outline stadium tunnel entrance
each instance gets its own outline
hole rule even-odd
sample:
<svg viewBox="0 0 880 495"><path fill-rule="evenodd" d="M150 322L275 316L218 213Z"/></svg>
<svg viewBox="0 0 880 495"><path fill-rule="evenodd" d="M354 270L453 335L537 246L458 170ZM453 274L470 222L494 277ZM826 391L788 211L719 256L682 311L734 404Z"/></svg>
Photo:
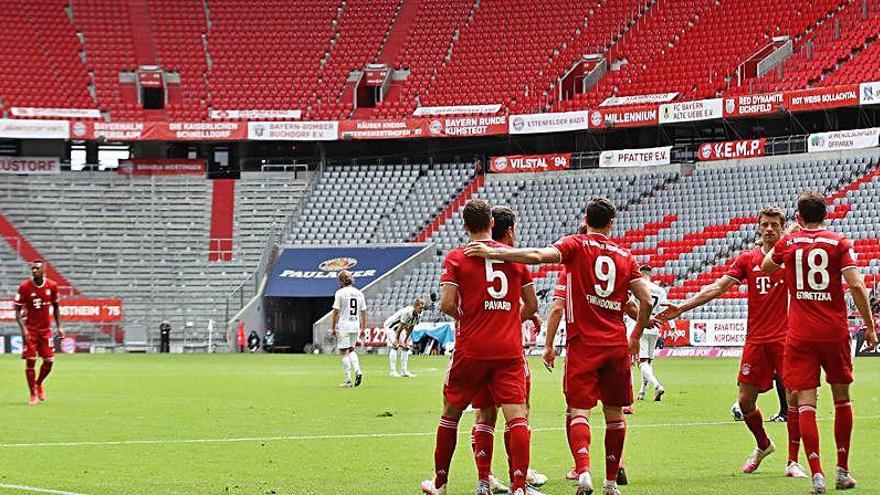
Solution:
<svg viewBox="0 0 880 495"><path fill-rule="evenodd" d="M276 349L296 353L307 352L313 342L313 325L332 309L333 297L265 297L265 310L266 328L271 328L276 335Z"/></svg>

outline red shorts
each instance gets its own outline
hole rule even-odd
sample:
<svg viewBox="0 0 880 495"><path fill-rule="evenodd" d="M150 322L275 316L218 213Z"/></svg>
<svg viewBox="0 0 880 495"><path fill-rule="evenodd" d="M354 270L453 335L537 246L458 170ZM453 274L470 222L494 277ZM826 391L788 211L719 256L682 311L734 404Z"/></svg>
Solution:
<svg viewBox="0 0 880 495"><path fill-rule="evenodd" d="M471 406L475 409L482 409L492 407L500 407L500 404L493 401L489 387L483 387L474 397L471 402ZM527 360L524 357L526 389L526 404L529 400L531 383L531 375Z"/></svg>
<svg viewBox="0 0 880 495"><path fill-rule="evenodd" d="M758 388L760 392L766 392L773 388L773 380L775 376L783 377L785 342L758 343L754 344L747 342L743 350L738 378L738 383L752 385Z"/></svg>
<svg viewBox="0 0 880 495"><path fill-rule="evenodd" d="M633 402L632 381L630 367L630 354L627 346L591 346L579 338L568 341L563 388L569 408L582 409L593 409L600 399L604 405L618 407L630 406Z"/></svg>
<svg viewBox="0 0 880 495"><path fill-rule="evenodd" d="M447 370L443 391L446 402L461 410L465 409L483 389L488 390L489 398L488 403L480 404L485 407L497 404L525 404L527 395L526 384L527 368L522 357L507 359L487 360L470 358L454 353Z"/></svg>
<svg viewBox="0 0 880 495"><path fill-rule="evenodd" d="M853 382L850 342L848 338L835 342L812 342L799 340L789 337L785 346L784 365L785 373L783 378L787 389L794 391L814 389L820 387L820 369L825 370L826 382L830 384L848 384Z"/></svg>
<svg viewBox="0 0 880 495"><path fill-rule="evenodd" d="M22 359L36 359L38 355L43 359L48 359L50 360L54 358L54 344L51 329L40 330L36 331L28 329L29 338L24 343L24 348L22 354Z"/></svg>

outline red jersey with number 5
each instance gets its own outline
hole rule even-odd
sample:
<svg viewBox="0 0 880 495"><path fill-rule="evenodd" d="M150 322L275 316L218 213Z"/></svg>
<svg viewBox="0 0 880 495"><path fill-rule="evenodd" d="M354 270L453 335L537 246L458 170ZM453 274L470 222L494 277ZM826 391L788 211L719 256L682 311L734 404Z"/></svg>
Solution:
<svg viewBox="0 0 880 495"><path fill-rule="evenodd" d="M566 312L568 340L583 338L591 345L598 346L627 345L626 328L623 320L625 304L629 297L629 287L632 282L641 278L636 261L629 251L618 246L601 233L571 235L563 238L552 245L560 252L566 275Z"/></svg>
<svg viewBox="0 0 880 495"><path fill-rule="evenodd" d="M522 357L522 325L520 313L522 288L533 283L527 266L520 264L465 256L464 245L449 252L444 260L440 283L458 286L459 298L458 304L459 324L455 339L455 352L468 357L478 359L509 359ZM492 248L509 248L498 241L482 241Z"/></svg>
<svg viewBox="0 0 880 495"><path fill-rule="evenodd" d="M762 271L761 267L765 254L761 246L752 250L743 252L738 256L725 274L740 284L746 283L747 287L748 312L747 325L748 331L746 339L749 344L757 344L784 341L788 327L787 323L788 297L784 280L783 271L778 271L769 276Z"/></svg>
<svg viewBox="0 0 880 495"><path fill-rule="evenodd" d="M842 272L849 269L857 269L851 241L841 234L822 229L805 229L783 237L777 244L771 260L778 266L783 266L785 279L790 297L788 320L790 337L803 341L824 342L840 341L848 338L847 312L842 281Z"/></svg>
<svg viewBox="0 0 880 495"><path fill-rule="evenodd" d="M44 277L43 284L39 286L34 283L33 279L28 279L21 283L14 300L14 304L22 307L25 314L24 318L26 329L36 331L50 329L50 310L53 302L57 302L57 283Z"/></svg>

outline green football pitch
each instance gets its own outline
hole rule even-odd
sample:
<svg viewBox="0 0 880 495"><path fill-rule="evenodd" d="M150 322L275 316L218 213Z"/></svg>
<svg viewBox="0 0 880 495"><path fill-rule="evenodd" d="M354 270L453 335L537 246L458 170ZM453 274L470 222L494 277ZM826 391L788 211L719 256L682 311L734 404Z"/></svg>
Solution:
<svg viewBox="0 0 880 495"><path fill-rule="evenodd" d="M143 494L417 494L420 481L432 475L433 438L440 409L440 389L447 359L442 357L412 357L413 380L387 377L387 360L381 356L363 357L365 383L357 389L338 389L342 374L336 356L273 355L62 355L47 383L48 402L27 407L22 360L14 356L0 356L0 493ZM740 474L739 468L754 446L744 424L732 422L729 410L735 398L735 359L668 359L657 362L656 371L668 391L662 403L636 403L636 414L630 417L625 457L631 483L623 494L807 494L809 481L782 477L786 453L785 424L766 425L778 449L753 476ZM573 494L575 489L563 476L572 465L563 432L563 404L559 370L549 375L535 359L532 398L532 466L552 478L543 489L548 494ZM856 420L851 467L860 484L855 493L880 493L880 475L875 462L880 441L880 359L861 358L856 361L856 383L853 393ZM469 442L473 413L464 413L451 474L450 494L473 494L475 470ZM824 466L830 472L835 464L830 388L821 388L819 417ZM604 469L601 416L594 414L593 479L601 480ZM501 434L496 435L495 472L506 473ZM777 410L775 395L764 395L760 403L766 417Z"/></svg>

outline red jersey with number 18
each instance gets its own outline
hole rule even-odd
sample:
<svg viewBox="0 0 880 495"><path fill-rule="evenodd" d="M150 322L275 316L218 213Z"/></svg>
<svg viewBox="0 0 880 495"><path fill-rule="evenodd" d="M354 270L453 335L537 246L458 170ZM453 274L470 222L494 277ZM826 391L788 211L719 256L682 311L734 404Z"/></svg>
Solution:
<svg viewBox="0 0 880 495"><path fill-rule="evenodd" d="M632 282L641 278L636 261L629 251L618 246L601 233L571 235L563 238L552 245L560 252L567 276L566 304L567 336L569 341L576 338L583 338L590 346L606 346L627 345L626 327L623 320L624 306L629 297L629 287Z"/></svg>
<svg viewBox="0 0 880 495"><path fill-rule="evenodd" d="M522 288L533 283L527 266L520 264L465 256L463 245L449 252L444 260L440 283L456 285L459 293L458 310L460 323L455 336L455 353L474 359L509 359L522 357L522 325L520 313ZM492 248L509 249L507 245L494 241L482 241Z"/></svg>
<svg viewBox="0 0 880 495"><path fill-rule="evenodd" d="M798 232L784 236L776 245L772 260L777 266L783 266L786 285L790 296L790 303L788 315L789 335L796 340L818 342L837 342L848 338L847 314L842 281L842 272L849 269L857 269L851 241L841 234L822 229L805 229Z"/></svg>
<svg viewBox="0 0 880 495"><path fill-rule="evenodd" d="M761 267L765 254L760 246L752 250L741 253L726 272L725 276L734 279L738 284L747 283L748 314L747 325L748 331L746 339L749 344L759 344L771 342L782 342L786 339L787 322L788 296L784 282L782 271L778 271L771 275L764 273Z"/></svg>

